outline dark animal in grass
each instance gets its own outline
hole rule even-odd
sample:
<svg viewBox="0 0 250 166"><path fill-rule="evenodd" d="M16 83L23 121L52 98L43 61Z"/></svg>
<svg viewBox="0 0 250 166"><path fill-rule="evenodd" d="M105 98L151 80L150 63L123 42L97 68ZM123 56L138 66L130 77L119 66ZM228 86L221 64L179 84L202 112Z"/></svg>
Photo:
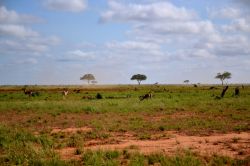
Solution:
<svg viewBox="0 0 250 166"><path fill-rule="evenodd" d="M192 85L195 87L198 87L197 84Z"/></svg>
<svg viewBox="0 0 250 166"><path fill-rule="evenodd" d="M151 99L152 97L152 93L150 92L148 93L143 95L139 97L140 101L144 100L145 99Z"/></svg>
<svg viewBox="0 0 250 166"><path fill-rule="evenodd" d="M103 99L102 95L99 93L97 93L96 98L97 99Z"/></svg>
<svg viewBox="0 0 250 166"><path fill-rule="evenodd" d="M80 93L80 89L77 89L73 90L73 92L78 93Z"/></svg>
<svg viewBox="0 0 250 166"><path fill-rule="evenodd" d="M32 97L38 96L41 94L38 92L33 91L29 90L26 90L26 88L23 88L23 90L24 94L29 96L29 97L33 96Z"/></svg>
<svg viewBox="0 0 250 166"><path fill-rule="evenodd" d="M235 90L234 96L239 96L240 95L240 91L239 87L236 87Z"/></svg>

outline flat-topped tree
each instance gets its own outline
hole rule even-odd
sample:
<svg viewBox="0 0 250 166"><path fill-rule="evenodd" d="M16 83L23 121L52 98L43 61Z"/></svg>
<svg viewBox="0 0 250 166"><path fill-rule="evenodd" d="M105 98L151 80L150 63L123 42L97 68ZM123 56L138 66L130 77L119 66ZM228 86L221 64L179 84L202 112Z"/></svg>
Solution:
<svg viewBox="0 0 250 166"><path fill-rule="evenodd" d="M222 73L217 73L216 77L214 78L219 79L220 79L222 83L222 87L224 84L224 80L226 79L230 79L231 77L231 73L230 72L226 72L225 70L225 72L221 74Z"/></svg>
<svg viewBox="0 0 250 166"><path fill-rule="evenodd" d="M139 85L142 83L140 82L147 79L146 75L140 74L135 74L137 75L133 75L131 78L131 80L137 80Z"/></svg>
<svg viewBox="0 0 250 166"><path fill-rule="evenodd" d="M88 82L89 85L89 82L95 80L95 78L93 74L85 74L84 76L79 79L82 80L87 80Z"/></svg>
<svg viewBox="0 0 250 166"><path fill-rule="evenodd" d="M184 83L188 84L189 82L189 80L184 80Z"/></svg>

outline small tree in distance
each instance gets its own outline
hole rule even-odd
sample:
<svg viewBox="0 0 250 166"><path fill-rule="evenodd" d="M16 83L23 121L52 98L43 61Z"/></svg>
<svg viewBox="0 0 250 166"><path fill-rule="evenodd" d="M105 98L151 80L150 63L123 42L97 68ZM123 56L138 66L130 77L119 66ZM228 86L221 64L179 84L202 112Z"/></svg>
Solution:
<svg viewBox="0 0 250 166"><path fill-rule="evenodd" d="M226 79L230 79L231 77L231 73L230 72L226 72L225 70L225 72L221 74L222 73L217 73L216 77L214 78L219 79L220 79L222 83L222 87L224 84L224 80Z"/></svg>
<svg viewBox="0 0 250 166"><path fill-rule="evenodd" d="M91 80L95 80L95 78L93 74L85 74L84 76L79 79L82 80L87 80L88 81L88 85Z"/></svg>
<svg viewBox="0 0 250 166"><path fill-rule="evenodd" d="M137 75L133 75L131 78L131 80L137 80L139 85L142 83L140 82L147 79L146 75L140 74L135 74Z"/></svg>
<svg viewBox="0 0 250 166"><path fill-rule="evenodd" d="M184 83L188 84L189 82L189 80L184 80Z"/></svg>

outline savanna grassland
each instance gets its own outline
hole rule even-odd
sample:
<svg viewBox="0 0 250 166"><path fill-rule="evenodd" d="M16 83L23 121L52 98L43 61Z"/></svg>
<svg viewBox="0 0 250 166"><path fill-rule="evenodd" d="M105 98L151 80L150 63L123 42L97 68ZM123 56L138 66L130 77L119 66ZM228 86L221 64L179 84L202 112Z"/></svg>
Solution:
<svg viewBox="0 0 250 166"><path fill-rule="evenodd" d="M235 85L231 85L223 99L215 99L222 91L222 86L201 86L195 87L191 86L163 85L117 85L103 86L92 85L88 86L26 86L27 90L38 92L33 96L25 95L21 86L0 86L0 165L131 165L135 166L142 165L250 165L250 86L240 87L240 96L233 96ZM152 99L139 100L139 96L144 95L150 91L153 95ZM62 91L66 88L70 91L67 96L63 96ZM95 98L99 92L99 99Z"/></svg>

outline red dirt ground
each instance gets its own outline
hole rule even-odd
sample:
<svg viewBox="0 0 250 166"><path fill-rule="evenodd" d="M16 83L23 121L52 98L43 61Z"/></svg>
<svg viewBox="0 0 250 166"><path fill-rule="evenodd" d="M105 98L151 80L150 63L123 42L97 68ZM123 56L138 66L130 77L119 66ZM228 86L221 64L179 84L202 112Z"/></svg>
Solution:
<svg viewBox="0 0 250 166"><path fill-rule="evenodd" d="M122 134L117 133L108 140L92 140L84 143L84 149L99 150L122 150L126 149L132 151L138 151L144 154L148 154L158 152L162 152L167 155L174 155L178 150L185 149L191 150L193 152L203 156L211 156L215 154L222 156L226 156L234 158L243 158L250 157L250 133L246 132L239 133L217 134L212 135L208 136L192 136L182 135L175 132L166 132L167 137L156 140L138 140L132 135L128 133ZM63 159L75 159L80 157L75 155L74 155L76 148L65 148L63 149L57 150Z"/></svg>

